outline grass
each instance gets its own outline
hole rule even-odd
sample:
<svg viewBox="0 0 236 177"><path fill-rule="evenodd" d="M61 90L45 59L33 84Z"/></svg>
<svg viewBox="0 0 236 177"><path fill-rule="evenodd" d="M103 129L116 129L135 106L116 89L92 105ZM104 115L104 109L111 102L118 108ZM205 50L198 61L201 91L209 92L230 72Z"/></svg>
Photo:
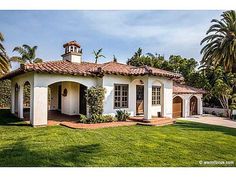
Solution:
<svg viewBox="0 0 236 177"><path fill-rule="evenodd" d="M19 122L15 117L11 116L7 110L0 110L0 166L45 166L49 167L62 166L87 166L126 167L130 166L134 167L150 167L189 166L201 166L198 161L234 161L236 164L236 129L222 127L182 121L178 121L176 125L172 125L163 127L155 127L137 126L108 128L93 130L88 130L70 129L62 126L58 126L35 128L28 126L23 122ZM227 166L225 165L214 165L217 166Z"/></svg>

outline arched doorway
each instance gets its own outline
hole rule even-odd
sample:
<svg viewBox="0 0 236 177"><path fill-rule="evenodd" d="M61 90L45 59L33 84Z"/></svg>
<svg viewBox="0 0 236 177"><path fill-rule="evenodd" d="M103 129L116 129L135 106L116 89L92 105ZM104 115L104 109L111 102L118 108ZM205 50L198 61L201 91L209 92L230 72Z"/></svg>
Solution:
<svg viewBox="0 0 236 177"><path fill-rule="evenodd" d="M183 109L183 101L181 97L177 96L175 98L174 96L173 103L173 112L172 110L173 118L175 118L182 117L183 115L182 111Z"/></svg>
<svg viewBox="0 0 236 177"><path fill-rule="evenodd" d="M198 114L197 111L197 98L194 96L192 96L190 100L190 116L193 115L197 115Z"/></svg>
<svg viewBox="0 0 236 177"><path fill-rule="evenodd" d="M30 86L31 87L29 82L27 80L24 85L23 92L23 112L24 120L28 120L26 121L30 120L30 104L31 90Z"/></svg>
<svg viewBox="0 0 236 177"><path fill-rule="evenodd" d="M61 82L57 82L52 84L48 86L48 103L49 117L51 117L58 113L71 116L74 115L79 115L81 114L86 115L87 113L86 96L86 92L87 88L85 85L75 82L67 81L63 81Z"/></svg>
<svg viewBox="0 0 236 177"><path fill-rule="evenodd" d="M15 93L14 97L15 95L14 102L14 113L17 114L18 114L18 102L19 90L19 86L16 82L15 87Z"/></svg>

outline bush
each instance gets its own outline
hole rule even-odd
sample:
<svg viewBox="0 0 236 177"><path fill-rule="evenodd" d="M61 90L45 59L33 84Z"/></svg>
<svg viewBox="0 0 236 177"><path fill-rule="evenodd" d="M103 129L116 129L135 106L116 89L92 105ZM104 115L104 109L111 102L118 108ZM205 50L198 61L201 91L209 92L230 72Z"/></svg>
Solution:
<svg viewBox="0 0 236 177"><path fill-rule="evenodd" d="M214 111L212 111L212 115L216 115L216 112Z"/></svg>
<svg viewBox="0 0 236 177"><path fill-rule="evenodd" d="M130 114L125 110L117 110L116 113L116 117L118 121L125 121L129 118Z"/></svg>
<svg viewBox="0 0 236 177"><path fill-rule="evenodd" d="M93 115L93 114L97 115L95 117L98 115L101 115L103 112L103 102L105 95L105 89L102 87L92 87L86 90L86 95L87 103L89 110L89 115Z"/></svg>
<svg viewBox="0 0 236 177"><path fill-rule="evenodd" d="M220 117L224 117L224 114L223 113L219 113L218 116Z"/></svg>
<svg viewBox="0 0 236 177"><path fill-rule="evenodd" d="M2 80L4 81L0 81L0 108L5 107L10 107L11 103L11 81L9 80Z"/></svg>
<svg viewBox="0 0 236 177"><path fill-rule="evenodd" d="M85 115L81 114L80 113L79 122L82 123L87 123L87 117Z"/></svg>
<svg viewBox="0 0 236 177"><path fill-rule="evenodd" d="M112 116L110 115L92 114L90 117L86 117L85 115L80 115L80 117L79 122L81 123L85 123L89 124L94 123L99 123L112 122L117 120Z"/></svg>

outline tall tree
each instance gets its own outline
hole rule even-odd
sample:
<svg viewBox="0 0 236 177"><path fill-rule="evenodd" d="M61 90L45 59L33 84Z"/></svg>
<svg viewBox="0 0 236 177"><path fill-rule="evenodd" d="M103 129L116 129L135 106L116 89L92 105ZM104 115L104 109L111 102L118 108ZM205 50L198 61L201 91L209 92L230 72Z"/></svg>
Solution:
<svg viewBox="0 0 236 177"><path fill-rule="evenodd" d="M113 62L117 62L117 59L115 55L113 55Z"/></svg>
<svg viewBox="0 0 236 177"><path fill-rule="evenodd" d="M102 48L97 51L93 50L93 52L95 59L95 63L97 64L99 58L104 57L102 58L106 58L102 53L101 55L102 51Z"/></svg>
<svg viewBox="0 0 236 177"><path fill-rule="evenodd" d="M214 66L218 66L222 65L226 71L231 71L236 74L236 12L232 10L231 11L227 11L223 12L222 17L220 20L214 19L210 22L214 24L212 24L206 33L207 36L201 41L201 45L204 44L206 45L201 49L201 54L203 54L203 59L202 57L201 63L206 67Z"/></svg>
<svg viewBox="0 0 236 177"><path fill-rule="evenodd" d="M7 55L4 47L2 42L4 42L4 37L2 33L0 31L0 76L5 74L5 73L9 72L10 68L10 63L9 63Z"/></svg>
<svg viewBox="0 0 236 177"><path fill-rule="evenodd" d="M24 45L17 47L16 46L13 50L13 52L17 52L21 55L19 56L14 56L10 58L10 61L15 62L17 62L21 64L30 63L30 64L35 63L40 63L44 60L40 58L36 58L36 51L38 47L36 46L31 47L28 45L24 44Z"/></svg>

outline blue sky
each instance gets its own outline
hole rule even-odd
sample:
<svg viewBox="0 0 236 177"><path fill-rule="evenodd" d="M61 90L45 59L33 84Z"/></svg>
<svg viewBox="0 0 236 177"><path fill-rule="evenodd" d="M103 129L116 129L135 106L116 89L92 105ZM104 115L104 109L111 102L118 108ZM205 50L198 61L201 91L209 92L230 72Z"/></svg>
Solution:
<svg viewBox="0 0 236 177"><path fill-rule="evenodd" d="M95 61L92 53L93 49L103 48L103 54L107 57L104 59L100 59L100 62L111 61L114 53L120 62L126 62L140 46L144 53L151 52L156 52L163 55L167 58L172 54L177 55L181 55L188 58L192 57L198 60L201 58L200 53L201 48L200 43L210 25L211 18L220 18L221 11L171 11L160 10L156 11L0 11L0 31L4 34L5 38L4 44L10 57L15 54L11 52L15 46L19 46L23 44L36 45L38 46L37 56L46 60L60 60L63 53L63 49L62 45L68 41L75 40L80 43L83 49L83 61Z"/></svg>

